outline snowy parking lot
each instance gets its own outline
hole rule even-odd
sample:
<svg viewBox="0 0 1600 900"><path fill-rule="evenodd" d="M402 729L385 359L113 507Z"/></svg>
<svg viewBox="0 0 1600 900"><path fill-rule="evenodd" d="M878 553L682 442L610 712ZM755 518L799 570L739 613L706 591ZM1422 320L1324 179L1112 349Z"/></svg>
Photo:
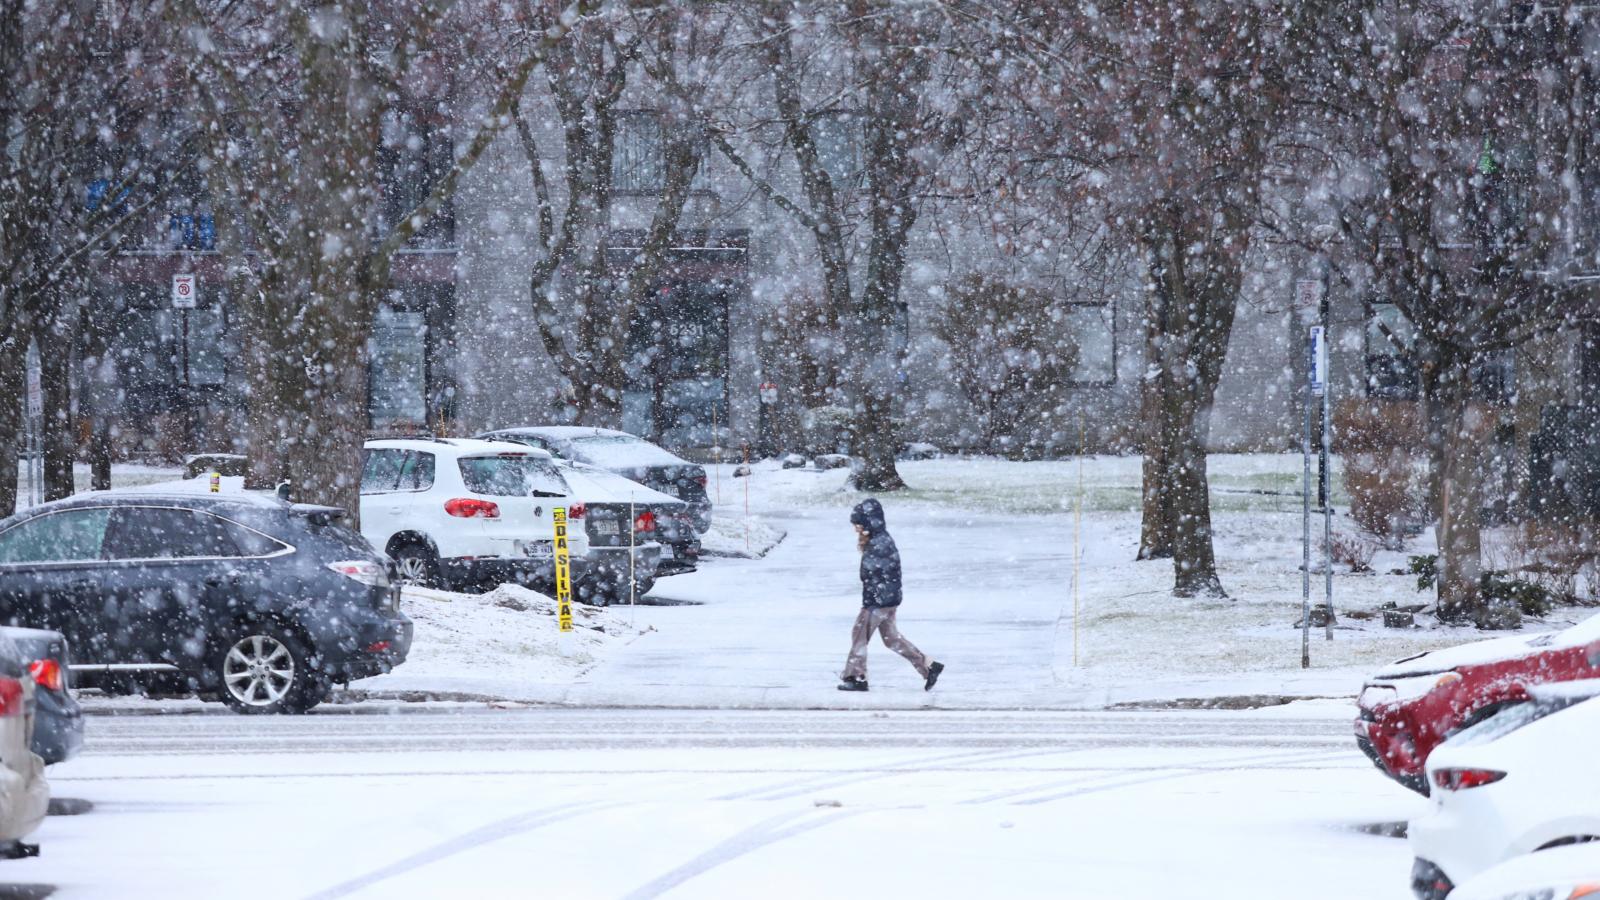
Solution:
<svg viewBox="0 0 1600 900"><path fill-rule="evenodd" d="M212 708L186 715L96 717L93 749L55 773L56 793L94 804L86 815L51 818L37 836L45 851L39 859L6 864L7 881L58 885L60 898L210 896L224 883L268 878L276 897L813 897L840 896L1163 898L1178 896L1282 898L1288 885L1305 898L1404 898L1410 856L1403 841L1362 830L1406 819L1422 802L1379 776L1351 747L1344 710L1314 703L1265 712L1064 713L422 709L414 706L319 710L304 718L237 718Z"/></svg>

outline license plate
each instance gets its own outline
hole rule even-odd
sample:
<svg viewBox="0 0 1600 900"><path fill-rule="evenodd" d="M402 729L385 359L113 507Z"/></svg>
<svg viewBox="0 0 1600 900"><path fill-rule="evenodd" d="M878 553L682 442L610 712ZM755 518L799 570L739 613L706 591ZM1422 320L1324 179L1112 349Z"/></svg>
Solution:
<svg viewBox="0 0 1600 900"><path fill-rule="evenodd" d="M528 558L544 560L553 559L553 549L551 544L544 542L519 542L518 546L521 552Z"/></svg>
<svg viewBox="0 0 1600 900"><path fill-rule="evenodd" d="M616 535L620 533L619 524L614 521L598 521L593 524L597 534L606 535Z"/></svg>

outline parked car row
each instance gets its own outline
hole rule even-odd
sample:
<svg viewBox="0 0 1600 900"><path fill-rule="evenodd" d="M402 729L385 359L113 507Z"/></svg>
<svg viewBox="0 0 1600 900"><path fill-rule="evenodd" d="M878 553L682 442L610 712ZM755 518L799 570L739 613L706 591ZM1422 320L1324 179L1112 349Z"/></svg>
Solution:
<svg viewBox="0 0 1600 900"><path fill-rule="evenodd" d="M601 605L648 593L658 578L695 570L699 556L696 505L580 460L558 458L527 435L515 440L490 437L472 439L428 438L373 440L365 445L361 492L361 533L396 562L402 581L458 589L475 589L512 581L547 590L554 584L552 510L565 507L570 521L569 546L572 579L578 599ZM709 525L709 507L699 513Z"/></svg>
<svg viewBox="0 0 1600 900"><path fill-rule="evenodd" d="M1429 812L1411 822L1407 833L1415 857L1411 887L1420 900L1509 900L1515 898L1554 900L1600 895L1600 842L1600 805L1600 773L1592 764L1591 748L1600 730L1600 615L1560 632L1490 640L1413 656L1386 667L1367 682L1358 699L1357 744L1385 774L1429 797Z"/></svg>

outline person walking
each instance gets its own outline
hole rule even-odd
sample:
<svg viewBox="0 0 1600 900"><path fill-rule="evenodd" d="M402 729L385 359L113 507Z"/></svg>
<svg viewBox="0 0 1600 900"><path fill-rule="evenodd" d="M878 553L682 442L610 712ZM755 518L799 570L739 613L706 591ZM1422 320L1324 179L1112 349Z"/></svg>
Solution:
<svg viewBox="0 0 1600 900"><path fill-rule="evenodd" d="M884 645L908 660L925 680L925 691L933 688L945 667L942 663L932 661L898 631L895 615L902 600L901 563L895 542L887 532L883 509L878 500L869 498L857 504L849 519L856 529L861 553L862 608L856 619L852 632L852 644L838 689L842 691L867 691L867 648L873 633L880 634Z"/></svg>

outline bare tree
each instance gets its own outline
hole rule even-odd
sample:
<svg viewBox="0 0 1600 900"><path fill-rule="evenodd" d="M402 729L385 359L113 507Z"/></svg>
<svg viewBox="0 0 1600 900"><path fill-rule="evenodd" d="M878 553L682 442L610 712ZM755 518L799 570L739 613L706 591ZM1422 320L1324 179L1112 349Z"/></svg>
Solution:
<svg viewBox="0 0 1600 900"><path fill-rule="evenodd" d="M843 336L839 368L852 403L851 444L860 464L852 480L861 491L891 491L905 487L894 464L900 441L895 411L906 345L907 305L901 289L910 237L926 200L939 183L942 163L968 132L983 84L971 54L956 54L952 19L942 4L849 0L845 2L789 2L764 6L745 13L754 60L770 81L776 125L799 173L800 200L792 199L729 138L735 129L713 123L708 126L710 142L771 202L794 219L813 239L820 271L825 321ZM841 171L825 154L818 132L826 120L859 128L859 171ZM669 73L653 72L678 97L693 99ZM852 260L860 252L860 290L852 289ZM713 112L696 104L699 114L710 120Z"/></svg>
<svg viewBox="0 0 1600 900"><path fill-rule="evenodd" d="M1492 627L1516 626L1520 615L1513 604L1490 604L1481 593L1481 507L1487 445L1503 390L1491 377L1504 355L1537 333L1594 318L1594 302L1567 280L1596 243L1585 233L1582 196L1596 148L1591 109L1597 79L1591 49L1597 25L1591 12L1575 3L1541 4L1372 1L1350 15L1344 28L1327 35L1343 52L1320 54L1328 84L1360 86L1326 103L1335 176L1329 193L1339 240L1323 244L1353 290L1389 301L1415 326L1417 346L1398 346L1418 364L1425 441L1431 462L1430 503L1438 520L1440 617Z"/></svg>
<svg viewBox="0 0 1600 900"><path fill-rule="evenodd" d="M1213 547L1206 456L1210 412L1229 344L1243 277L1267 190L1273 135L1289 109L1308 24L1323 14L1323 4L1226 4L1122 0L1084 10L1053 8L1032 12L1033 30L1020 29L1023 53L1037 67L1033 107L1046 119L1060 176L1112 230L1141 249L1145 272L1143 439L1145 456L1141 558L1172 556L1176 596L1224 596Z"/></svg>
<svg viewBox="0 0 1600 900"><path fill-rule="evenodd" d="M632 74L647 63L700 90L719 56L727 21L700 9L645 10L634 16L595 16L580 24L569 39L556 46L545 69L548 98L559 118L563 164L553 178L547 171L537 136L518 103L512 109L534 187L537 256L530 268L530 292L541 344L563 375L566 394L581 420L615 427L621 415L622 394L628 377L628 336L642 302L663 274L670 245L688 204L706 147L699 121L671 97L654 113L663 141L652 217L637 251L621 270L611 263L614 191L613 176L620 108ZM545 22L555 10L540 9L534 21Z"/></svg>
<svg viewBox="0 0 1600 900"><path fill-rule="evenodd" d="M511 109L533 71L597 3L579 0L539 27L494 19L490 7L467 11L484 18L454 20L452 0L423 0L380 8L363 0L265 8L230 4L204 7L190 0L171 7L194 56L190 74L217 184L236 200L260 257L256 289L246 295L250 484L264 487L287 478L300 500L329 503L357 514L361 447L368 424L366 342L396 252L426 224L493 140L509 126ZM489 107L427 198L384 233L374 226L381 220L378 151L383 122L402 97L413 66L443 34L466 32L465 23L503 27L521 49L493 94Z"/></svg>
<svg viewBox="0 0 1600 900"><path fill-rule="evenodd" d="M17 438L23 426L21 405L24 355L31 340L40 348L45 499L72 494L76 424L71 414L73 349L95 259L114 248L164 195L167 168L190 151L188 130L157 127L157 118L170 99L160 82L135 62L135 50L156 52L161 45L161 21L143 5L116 3L81 4L0 2L0 78L7 86L0 103L0 273L0 395L9 399L0 405L0 515L9 515L16 503Z"/></svg>

